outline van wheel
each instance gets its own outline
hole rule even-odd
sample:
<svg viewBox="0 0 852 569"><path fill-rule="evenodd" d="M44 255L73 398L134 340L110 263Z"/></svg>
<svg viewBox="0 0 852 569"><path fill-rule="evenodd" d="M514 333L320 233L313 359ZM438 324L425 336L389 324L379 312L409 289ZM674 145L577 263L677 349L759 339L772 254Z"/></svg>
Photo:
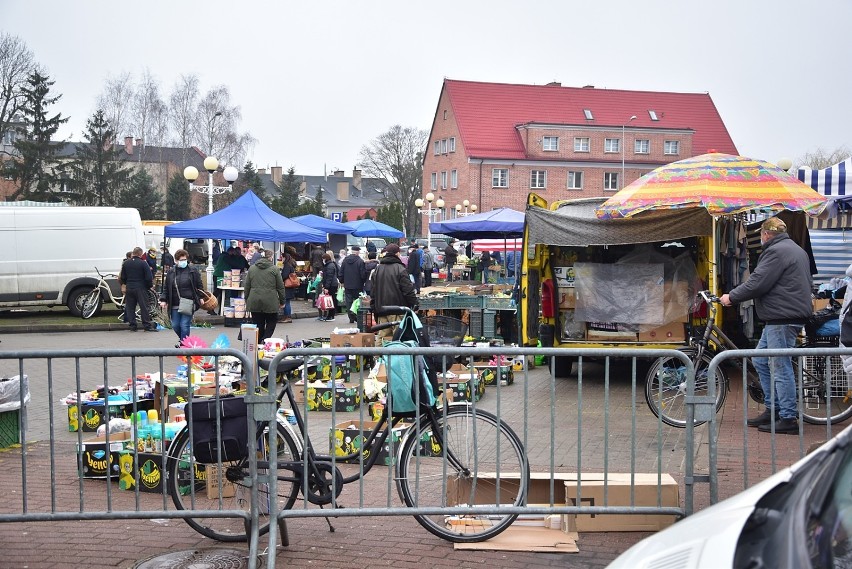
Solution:
<svg viewBox="0 0 852 569"><path fill-rule="evenodd" d="M78 287L73 290L69 296L66 304L72 315L78 317L82 317L83 311L83 306L88 295L92 290L92 288Z"/></svg>
<svg viewBox="0 0 852 569"><path fill-rule="evenodd" d="M554 377L568 377L571 375L573 366L579 359L575 357L570 357L556 356L554 363Z"/></svg>

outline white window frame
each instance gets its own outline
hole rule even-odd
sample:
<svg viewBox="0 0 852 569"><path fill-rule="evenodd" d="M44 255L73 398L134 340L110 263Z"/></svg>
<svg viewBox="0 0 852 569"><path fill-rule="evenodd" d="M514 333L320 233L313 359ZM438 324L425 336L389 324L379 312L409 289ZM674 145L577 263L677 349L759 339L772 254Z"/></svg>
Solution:
<svg viewBox="0 0 852 569"><path fill-rule="evenodd" d="M604 145L604 153L621 153L621 139L617 138L605 138Z"/></svg>
<svg viewBox="0 0 852 569"><path fill-rule="evenodd" d="M634 139L634 154L650 154L650 139Z"/></svg>
<svg viewBox="0 0 852 569"><path fill-rule="evenodd" d="M440 155L441 144L441 140L438 140L434 141L434 155Z"/></svg>
<svg viewBox="0 0 852 569"><path fill-rule="evenodd" d="M590 137L574 137L574 152L582 152L586 153L590 152Z"/></svg>
<svg viewBox="0 0 852 569"><path fill-rule="evenodd" d="M617 191L619 188L619 180L618 182L619 172L604 172L604 191Z"/></svg>
<svg viewBox="0 0 852 569"><path fill-rule="evenodd" d="M447 140L449 140L448 147L450 153L454 153L456 150L456 141L455 137L451 137Z"/></svg>
<svg viewBox="0 0 852 569"><path fill-rule="evenodd" d="M679 155L680 143L676 140L665 140L664 143L664 155Z"/></svg>
<svg viewBox="0 0 852 569"><path fill-rule="evenodd" d="M582 171L569 171L567 179L567 189L572 190L583 190L583 180L584 176ZM579 185L576 184L579 182Z"/></svg>
<svg viewBox="0 0 852 569"><path fill-rule="evenodd" d="M508 188L508 175L509 173L508 168L492 168L492 188Z"/></svg>
<svg viewBox="0 0 852 569"><path fill-rule="evenodd" d="M559 149L559 136L544 136L542 140L542 150L546 152L557 152Z"/></svg>
<svg viewBox="0 0 852 569"><path fill-rule="evenodd" d="M447 171L443 171L439 174L441 174L441 189L446 189L447 187Z"/></svg>
<svg viewBox="0 0 852 569"><path fill-rule="evenodd" d="M531 170L530 175L530 189L546 189L547 185L547 170Z"/></svg>
<svg viewBox="0 0 852 569"><path fill-rule="evenodd" d="M457 189L458 187L458 172L456 169L452 169L450 173L450 181L451 189Z"/></svg>
<svg viewBox="0 0 852 569"><path fill-rule="evenodd" d="M431 174L430 185L430 189L435 190L437 187L437 172L432 172Z"/></svg>

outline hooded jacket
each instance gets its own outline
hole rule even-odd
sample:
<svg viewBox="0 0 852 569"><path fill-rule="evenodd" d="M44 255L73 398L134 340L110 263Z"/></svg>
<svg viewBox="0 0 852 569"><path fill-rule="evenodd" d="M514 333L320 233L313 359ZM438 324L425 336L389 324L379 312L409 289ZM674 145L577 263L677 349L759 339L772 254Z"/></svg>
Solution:
<svg viewBox="0 0 852 569"><path fill-rule="evenodd" d="M244 290L246 301L246 309L251 312L264 313L277 313L280 305L284 305L286 291L280 271L270 259L262 258L249 268L245 281Z"/></svg>
<svg viewBox="0 0 852 569"><path fill-rule="evenodd" d="M746 281L729 292L729 297L732 303L740 303L754 298L758 318L768 324L804 324L813 311L811 296L812 279L808 255L785 233L781 233L765 243L754 271Z"/></svg>
<svg viewBox="0 0 852 569"><path fill-rule="evenodd" d="M385 315L384 306L405 306L413 308L417 305L417 297L407 269L397 255L385 255L379 262L371 277L371 308L377 316Z"/></svg>
<svg viewBox="0 0 852 569"><path fill-rule="evenodd" d="M365 263L357 253L346 256L341 263L339 280L343 283L344 288L348 290L355 290L359 291L363 290L366 281L368 276L366 270Z"/></svg>

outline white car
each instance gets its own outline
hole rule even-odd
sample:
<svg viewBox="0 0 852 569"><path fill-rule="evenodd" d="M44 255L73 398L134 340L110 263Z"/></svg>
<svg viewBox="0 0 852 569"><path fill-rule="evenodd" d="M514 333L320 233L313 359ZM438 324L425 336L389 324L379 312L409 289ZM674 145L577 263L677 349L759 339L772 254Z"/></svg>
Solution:
<svg viewBox="0 0 852 569"><path fill-rule="evenodd" d="M631 547L609 565L609 569L793 568L852 567L852 440L851 426L790 467L779 472L745 491L683 519L667 529L645 539Z"/></svg>

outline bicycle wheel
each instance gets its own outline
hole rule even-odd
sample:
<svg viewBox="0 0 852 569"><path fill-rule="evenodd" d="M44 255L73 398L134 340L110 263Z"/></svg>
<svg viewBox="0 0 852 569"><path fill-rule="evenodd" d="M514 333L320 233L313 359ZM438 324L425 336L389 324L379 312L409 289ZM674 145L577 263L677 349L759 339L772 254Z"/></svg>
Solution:
<svg viewBox="0 0 852 569"><path fill-rule="evenodd" d="M525 505L529 474L529 468L521 441L511 429L494 415L468 406L449 406L444 416L437 416L438 425L434 430L428 416L423 416L418 426L411 427L402 445L397 466L397 488L401 499L409 507L441 507L468 504L518 506ZM415 515L418 522L432 534L452 542L472 542L483 541L500 533L517 518L517 514L499 514L459 516L436 515Z"/></svg>
<svg viewBox="0 0 852 569"><path fill-rule="evenodd" d="M808 356L801 358L793 358L793 363L795 376L798 382L800 366L802 381L802 415L804 421L811 424L824 425L830 420L832 424L840 423L852 416L852 384L844 369L842 359L837 355L827 356Z"/></svg>
<svg viewBox="0 0 852 569"><path fill-rule="evenodd" d="M248 460L222 463L222 471L218 471L218 465L209 465L194 463L194 476L190 471L191 448L188 429L183 429L170 446L167 467L167 477L169 493L177 509L182 510L239 510L250 512L250 487L242 481L249 473ZM190 526L204 536L223 542L237 542L248 540L244 518L183 518ZM277 484L278 511L291 508L296 501L300 488L298 478L293 471L280 468ZM291 462L299 459L299 447L286 428L276 422L278 434L278 460ZM259 485L259 515L261 536L269 530L270 521L268 505L270 498L266 483ZM264 435L263 440L259 442L258 460L268 460L268 436ZM267 470L258 468L258 474L265 474Z"/></svg>
<svg viewBox="0 0 852 569"><path fill-rule="evenodd" d="M102 302L99 288L95 288L86 296L83 302L81 314L84 319L88 319L94 316L98 312L101 307Z"/></svg>
<svg viewBox="0 0 852 569"><path fill-rule="evenodd" d="M149 313L151 320L165 328L171 328L170 317L167 311L163 310L160 305L158 296L153 291L149 290L147 293L147 300Z"/></svg>
<svg viewBox="0 0 852 569"><path fill-rule="evenodd" d="M645 386L645 399L651 411L665 423L671 426L685 428L688 410L684 400L687 393L687 378L686 367L680 359L669 357L658 358L652 366L647 376ZM705 352L695 367L695 396L707 396L709 389L708 367L712 357ZM716 412L723 406L726 396L727 377L721 367L716 368L715 380ZM697 351L691 347L681 350L694 361ZM705 422L696 420L692 423L697 426Z"/></svg>

